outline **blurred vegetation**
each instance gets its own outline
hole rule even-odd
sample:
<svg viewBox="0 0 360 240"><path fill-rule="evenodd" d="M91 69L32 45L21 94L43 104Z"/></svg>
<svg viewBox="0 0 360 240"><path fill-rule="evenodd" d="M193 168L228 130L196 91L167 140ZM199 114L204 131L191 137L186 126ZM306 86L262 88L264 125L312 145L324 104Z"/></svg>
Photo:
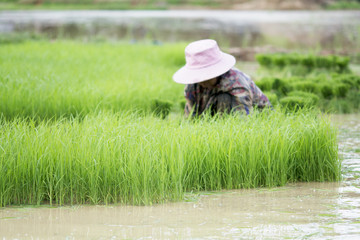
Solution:
<svg viewBox="0 0 360 240"><path fill-rule="evenodd" d="M322 69L327 71L342 72L348 72L349 70L348 66L350 58L346 57L342 57L334 55L326 56L303 55L297 54L257 54L256 59L262 67L267 68L275 68L279 69L283 68L287 66L295 67L304 71L305 72L309 72L315 69Z"/></svg>
<svg viewBox="0 0 360 240"><path fill-rule="evenodd" d="M327 4L327 9L332 10L343 9L347 9L351 10L360 9L360 0L337 0L339 1L334 1L334 2L328 5Z"/></svg>
<svg viewBox="0 0 360 240"><path fill-rule="evenodd" d="M173 7L198 7L231 9L235 4L238 8L241 3L248 3L243 0L0 0L0 9L5 9L9 10L14 9L65 9L63 10L72 9L109 9L107 10L116 9L122 10L133 9L142 9L146 10L155 9L167 9ZM332 1L319 2L319 7L332 10L333 9L360 9L360 0L336 0ZM274 2L274 7L276 10L276 2ZM253 3L255 9L257 3ZM251 0L247 1L251 3Z"/></svg>
<svg viewBox="0 0 360 240"><path fill-rule="evenodd" d="M260 64L262 73L270 77L265 77L255 82L270 98L273 105L279 104L288 109L292 110L306 107L319 108L323 111L328 112L343 113L360 112L360 76L352 73L349 68L349 59L346 57L334 56L336 55L328 56L302 55L298 54L260 54L255 57Z"/></svg>
<svg viewBox="0 0 360 240"><path fill-rule="evenodd" d="M24 32L22 33L16 33L0 34L0 44L14 44L32 40L32 41L37 40L44 40L47 38L44 36L39 34L33 33Z"/></svg>
<svg viewBox="0 0 360 240"><path fill-rule="evenodd" d="M36 8L43 9L110 9L108 10L115 9L123 10L132 9L166 9L172 6L184 5L195 6L218 7L235 1L229 0L224 1L216 0L0 0L1 7L7 9L32 9Z"/></svg>

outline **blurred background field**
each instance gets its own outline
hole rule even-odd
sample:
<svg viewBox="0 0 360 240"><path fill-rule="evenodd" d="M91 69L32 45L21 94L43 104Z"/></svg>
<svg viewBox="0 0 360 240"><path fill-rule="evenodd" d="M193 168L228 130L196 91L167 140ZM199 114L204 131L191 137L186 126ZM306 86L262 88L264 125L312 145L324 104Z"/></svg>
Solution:
<svg viewBox="0 0 360 240"><path fill-rule="evenodd" d="M106 43L92 43L84 44L79 42L65 41L53 43L41 41L17 44L10 44L0 48L1 56L1 85L0 92L1 103L0 111L7 118L12 118L16 116L22 116L46 118L63 116L78 115L84 116L89 113L110 110L114 112L123 111L139 111L143 113L150 113L155 107L155 100L176 102L180 108L179 102L182 97L183 86L169 81L174 71L185 63L181 49L185 44L177 44L161 46L147 45L114 44Z"/></svg>
<svg viewBox="0 0 360 240"><path fill-rule="evenodd" d="M0 8L7 9L99 9L114 10L145 9L149 10L154 9L229 9L243 10L266 9L294 10L309 9L332 9L360 9L360 2L357 0L0 0Z"/></svg>

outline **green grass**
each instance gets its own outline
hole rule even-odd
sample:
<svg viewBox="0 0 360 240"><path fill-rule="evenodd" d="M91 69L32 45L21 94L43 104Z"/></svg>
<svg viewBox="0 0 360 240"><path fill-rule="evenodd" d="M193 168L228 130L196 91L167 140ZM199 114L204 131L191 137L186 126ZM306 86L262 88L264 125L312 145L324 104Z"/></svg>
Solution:
<svg viewBox="0 0 360 240"><path fill-rule="evenodd" d="M86 9L90 10L94 9L111 10L150 10L157 9L161 10L168 9L174 6L201 6L207 8L219 8L227 6L231 1L207 0L165 0L163 1L153 0L104 0L100 1L86 0L15 0L0 0L0 9L13 10L21 9L30 10L46 9L55 10L69 10Z"/></svg>
<svg viewBox="0 0 360 240"><path fill-rule="evenodd" d="M133 6L129 3L114 3L108 2L110 3L87 4L77 3L79 4L53 3L48 3L40 5L25 4L7 3L0 3L0 8L4 10L164 10L169 7L165 5L156 5L142 4Z"/></svg>
<svg viewBox="0 0 360 240"><path fill-rule="evenodd" d="M103 10L117 10L140 9L146 10L159 9L166 9L168 4L157 4L150 0L146 2L138 1L135 5L130 1L125 0L125 1L120 0L110 1L103 1L75 0L77 1L71 0L56 1L46 0L20 0L0 0L0 8L8 10L16 10L20 9L25 10L40 10L44 9L49 10L79 10L83 9L92 10L98 9ZM40 2L37 5L36 2Z"/></svg>
<svg viewBox="0 0 360 240"><path fill-rule="evenodd" d="M19 9L85 9L103 9L114 10L119 9L123 10L134 9L167 9L176 6L198 6L206 8L231 8L234 4L243 3L243 0L165 0L161 1L155 0L139 0L135 1L131 0L104 0L100 1L86 0L17 0L0 0L0 8L8 10ZM324 6L325 9L333 10L342 9L360 9L360 2L357 0L338 0Z"/></svg>
<svg viewBox="0 0 360 240"><path fill-rule="evenodd" d="M148 113L155 109L154 103L161 101L166 101L178 108L182 99L184 86L173 82L172 74L185 63L184 52L184 44L161 45L157 46L149 44L101 43L86 43L68 41L54 42L40 41L34 42L30 41L21 43L0 45L0 112L6 118L10 119L17 116L28 117L37 117L41 119L64 116L74 116L79 115L83 116L87 114L104 110L119 111L135 111Z"/></svg>
<svg viewBox="0 0 360 240"><path fill-rule="evenodd" d="M360 8L360 1L358 0L337 0L339 1L335 1L327 6L326 7L327 9L332 10L338 10L342 9L353 10L359 10Z"/></svg>
<svg viewBox="0 0 360 240"><path fill-rule="evenodd" d="M56 121L46 120L42 121L20 118L9 121L1 117L0 124L0 206L23 204L71 204L98 203L151 204L184 199L184 192L208 191L226 189L282 186L288 182L305 181L335 181L340 179L340 163L337 150L336 129L325 116L303 111L292 114L286 114L279 110L253 114L245 118L239 115L197 119L190 121L178 117L164 120L160 118L127 113L117 114L106 112L90 114L83 118L63 118Z"/></svg>

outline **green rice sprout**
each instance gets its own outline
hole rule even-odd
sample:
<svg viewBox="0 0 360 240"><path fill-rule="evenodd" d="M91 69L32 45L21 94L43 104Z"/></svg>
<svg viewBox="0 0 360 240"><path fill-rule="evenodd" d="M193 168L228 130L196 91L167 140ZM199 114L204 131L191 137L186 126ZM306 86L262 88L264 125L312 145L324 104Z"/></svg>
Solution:
<svg viewBox="0 0 360 240"><path fill-rule="evenodd" d="M287 113L277 110L259 113L255 112L247 117L234 115L194 119L190 121L182 118L164 119L149 115L141 117L133 113L121 113L103 112L96 114L90 114L82 118L61 118L56 121L16 118L12 120L0 119L0 206L24 204L48 204L52 205L77 204L109 204L113 203L143 205L182 200L186 192L209 191L227 189L282 186L289 182L306 181L339 181L341 163L339 159L336 139L337 131L326 116L308 111L299 111L295 113Z"/></svg>

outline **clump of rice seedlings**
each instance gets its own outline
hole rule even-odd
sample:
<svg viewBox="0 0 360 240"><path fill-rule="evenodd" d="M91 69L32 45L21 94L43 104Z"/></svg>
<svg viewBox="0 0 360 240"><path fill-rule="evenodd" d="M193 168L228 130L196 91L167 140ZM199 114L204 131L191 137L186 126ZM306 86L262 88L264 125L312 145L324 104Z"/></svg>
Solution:
<svg viewBox="0 0 360 240"><path fill-rule="evenodd" d="M35 121L31 119L17 118L10 121L0 117L0 206L19 204L108 204L112 203L133 204L151 204L184 199L184 192L244 188L281 186L289 182L304 181L337 181L340 177L340 162L338 156L336 128L330 124L330 120L325 116L309 112L286 113L276 110L259 113L255 112L247 117L236 115L197 118L190 120L178 118L164 120L150 115L141 117L133 114L103 112L98 114L91 114L81 118L63 118L56 121Z"/></svg>
<svg viewBox="0 0 360 240"><path fill-rule="evenodd" d="M346 97L347 93L348 93L350 86L346 84L342 83L341 83L334 85L334 92L336 96L342 98Z"/></svg>
<svg viewBox="0 0 360 240"><path fill-rule="evenodd" d="M273 87L274 78L272 78L266 77L268 78L263 78L256 81L256 85L264 92L269 91L271 91Z"/></svg>
<svg viewBox="0 0 360 240"><path fill-rule="evenodd" d="M319 101L319 97L315 94L309 92L297 91L293 91L289 93L288 96L297 96L305 98L309 100L309 104L311 104L308 106L316 106Z"/></svg>
<svg viewBox="0 0 360 240"><path fill-rule="evenodd" d="M283 95L287 95L288 92L292 90L292 86L285 80L277 78L276 79L275 77L272 85L272 89L273 89L279 93L279 94Z"/></svg>
<svg viewBox="0 0 360 240"><path fill-rule="evenodd" d="M343 83L347 85L351 88L359 89L360 87L360 77L359 75L349 74L333 74L333 78L336 78L338 81L339 82Z"/></svg>
<svg viewBox="0 0 360 240"><path fill-rule="evenodd" d="M274 106L277 105L278 102L278 98L276 94L272 92L263 92L267 97L272 105Z"/></svg>
<svg viewBox="0 0 360 240"><path fill-rule="evenodd" d="M319 88L320 88L318 85L315 81L308 80L305 80L301 81L297 81L293 83L292 84L294 90L302 91L306 92L315 93L319 92Z"/></svg>
<svg viewBox="0 0 360 240"><path fill-rule="evenodd" d="M302 54L256 54L256 59L262 67L267 68L274 68L281 69L285 67L300 67L304 69L308 72L313 71L317 69L324 69L330 71L337 72L341 73L350 71L348 66L350 58L346 57L342 57L334 55L328 56L300 55Z"/></svg>
<svg viewBox="0 0 360 240"><path fill-rule="evenodd" d="M347 114L352 112L353 106L348 101L341 99L333 99L335 100L330 100L328 104L328 108L330 111L331 112L339 112Z"/></svg>
<svg viewBox="0 0 360 240"><path fill-rule="evenodd" d="M186 104L186 99L183 98L179 100L179 107L182 109L184 109Z"/></svg>
<svg viewBox="0 0 360 240"><path fill-rule="evenodd" d="M321 75L306 77L290 77L286 78L272 77L267 77L256 81L256 84L268 94L276 94L277 97L280 103L290 109L301 107L318 107L323 111L327 112L346 113L356 112L360 111L359 104L356 104L358 98L357 97L360 93L360 76L349 74L333 74L327 75L323 74Z"/></svg>
<svg viewBox="0 0 360 240"><path fill-rule="evenodd" d="M152 100L152 106L151 104L152 111L155 115L160 117L164 119L170 112L171 108L172 108L173 104L172 102L156 99Z"/></svg>
<svg viewBox="0 0 360 240"><path fill-rule="evenodd" d="M302 96L295 95L293 96L289 96L281 98L279 102L285 109L292 111L296 111L301 109L310 107L312 102L312 100Z"/></svg>
<svg viewBox="0 0 360 240"><path fill-rule="evenodd" d="M325 99L330 99L332 98L334 94L333 87L331 84L325 83L321 86L321 93Z"/></svg>

